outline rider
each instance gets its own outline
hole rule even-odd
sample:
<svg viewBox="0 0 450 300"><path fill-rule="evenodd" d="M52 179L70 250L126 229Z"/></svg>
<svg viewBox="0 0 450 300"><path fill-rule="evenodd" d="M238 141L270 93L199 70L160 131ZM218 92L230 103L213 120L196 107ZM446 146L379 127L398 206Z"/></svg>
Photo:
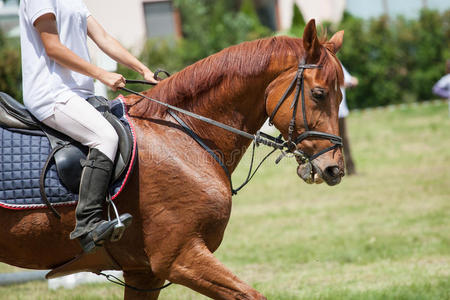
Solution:
<svg viewBox="0 0 450 300"><path fill-rule="evenodd" d="M93 79L97 79L115 91L126 84L123 75L106 71L90 63L87 45L87 35L91 38L101 50L118 62L140 73L146 80L156 83L152 72L108 34L94 18L81 0L22 0L20 4L20 21L24 104L35 117L46 125L63 133L91 149L83 166L79 195L79 200L76 210L76 226L70 235L71 240L78 238L84 251L88 252L104 242L112 233L118 220L107 221L103 219L103 207L118 145L118 137L112 125L92 106L84 100L94 95ZM124 224L130 224L132 215L124 214L119 217Z"/></svg>

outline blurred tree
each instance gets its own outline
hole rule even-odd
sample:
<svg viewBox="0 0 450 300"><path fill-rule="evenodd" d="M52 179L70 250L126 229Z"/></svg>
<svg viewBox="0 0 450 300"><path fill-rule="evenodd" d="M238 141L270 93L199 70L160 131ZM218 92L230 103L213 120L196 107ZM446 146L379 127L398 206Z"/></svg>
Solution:
<svg viewBox="0 0 450 300"><path fill-rule="evenodd" d="M343 47L338 56L351 74L359 78L360 82L357 88L347 95L348 104L350 108L359 108L416 101L422 101L433 98L431 91L433 84L444 74L445 62L450 56L450 10L442 13L435 11L423 9L418 19L408 20L401 16L389 21L385 16L368 20L363 20L345 13L342 21L337 28L345 30Z"/></svg>
<svg viewBox="0 0 450 300"><path fill-rule="evenodd" d="M293 8L293 13L292 24L288 34L293 36L296 37L301 37L305 28L306 24L302 14L297 4L294 1Z"/></svg>
<svg viewBox="0 0 450 300"><path fill-rule="evenodd" d="M432 97L431 88L436 81L444 74L445 61L446 59L445 55L449 48L450 41L446 32L448 33L448 20L443 20L445 15L440 15L438 11L423 9L420 14L419 19L415 28L415 56L416 58L414 66L411 70L411 87L419 99L428 99Z"/></svg>
<svg viewBox="0 0 450 300"><path fill-rule="evenodd" d="M277 31L277 21L275 12L276 10L276 1L274 0L253 0L254 7L257 14L261 23L261 24L265 26L273 31ZM252 1L250 0L243 0L246 1Z"/></svg>
<svg viewBox="0 0 450 300"><path fill-rule="evenodd" d="M5 35L1 29L0 32L0 48L3 48L5 44L6 40Z"/></svg>
<svg viewBox="0 0 450 300"><path fill-rule="evenodd" d="M258 15L255 9L254 2L255 1L249 0L242 0L241 3L239 11L241 12L251 19L256 22L258 19Z"/></svg>
<svg viewBox="0 0 450 300"><path fill-rule="evenodd" d="M247 40L261 37L271 33L262 27L257 18L248 11L240 11L236 12L232 10L232 2L224 0L218 0L213 2L205 0L178 0L174 2L180 10L182 19L184 37L183 46L190 50L182 54L184 56L182 60L188 64L219 51L231 45L239 43Z"/></svg>
<svg viewBox="0 0 450 300"><path fill-rule="evenodd" d="M179 10L181 15L183 27L183 38L178 40L156 39L152 39L148 41L144 50L141 55L142 61L153 69L160 68L166 69L172 73L180 70L188 65L217 52L225 48L245 41L252 40L271 35L272 31L261 25L258 18L251 1L244 1L239 11L235 10L235 1L219 0L215 1L205 0L175 0L174 4ZM130 78L137 76L132 71L128 71L125 67L119 66L119 72Z"/></svg>
<svg viewBox="0 0 450 300"><path fill-rule="evenodd" d="M5 37L4 33L0 31L0 91L7 93L18 100L22 102L22 89L21 58L19 49L19 41L16 39L9 39Z"/></svg>

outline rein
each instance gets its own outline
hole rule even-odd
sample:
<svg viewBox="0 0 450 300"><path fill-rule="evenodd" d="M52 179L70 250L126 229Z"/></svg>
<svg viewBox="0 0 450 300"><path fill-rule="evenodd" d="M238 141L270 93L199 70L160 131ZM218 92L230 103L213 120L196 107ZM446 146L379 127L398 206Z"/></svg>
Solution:
<svg viewBox="0 0 450 300"><path fill-rule="evenodd" d="M170 111L176 111L199 120L223 129L242 136L252 140L259 144L263 144L270 147L281 150L287 147L282 139L274 137L259 131L255 134L251 134L249 133L230 126L214 120L194 113L174 106L164 102L151 98L133 90L129 89L125 87L119 88L125 91L136 95L156 103L160 105L164 106L169 109L169 112L172 116L176 115ZM127 80L126 79L126 83L144 83L154 85L156 85L152 83L143 81Z"/></svg>
<svg viewBox="0 0 450 300"><path fill-rule="evenodd" d="M303 57L298 65L297 73L276 106L269 118L269 124L273 126L273 120L282 105L295 88L295 94L291 106L293 110L292 118L289 124L287 141L283 140L282 135L275 137L259 131L255 134L252 134L211 119L157 100L125 87L119 88L125 91L131 93L168 108L168 113L183 127L184 131L188 134L214 158L223 169L229 179L232 193L234 195L250 181L266 159L278 149L282 152L276 161L277 165L287 154L292 154L303 163L309 163L316 158L325 153L342 146L342 138L335 135L323 132L309 130L306 115L306 108L304 90L304 69L319 69L323 67L315 64L306 64ZM253 142L252 157L248 175L245 181L236 189L233 188L230 172L224 163L216 153L208 146L204 142L175 112L189 116L209 124L239 135L252 140ZM309 137L329 140L333 145L318 152L310 156L298 148L298 144ZM273 148L261 161L252 173L255 149L261 144ZM299 100L301 100L303 120L305 131L296 137L292 138L296 126L295 122ZM148 81L136 80L126 80L126 83L135 83L157 85ZM162 71L167 75L169 76L168 72ZM155 79L157 75L155 72Z"/></svg>
<svg viewBox="0 0 450 300"><path fill-rule="evenodd" d="M238 129L211 119L160 101L149 97L123 86L121 89L127 92L131 93L168 108L168 112L182 127L185 131L216 160L225 172L230 182L231 190L233 195L236 195L238 191L242 189L253 177L259 168L266 159L277 150L281 150L283 153L277 161L277 164L285 155L284 150L289 151L287 144L281 137L275 137L260 131L255 134L251 134L247 132ZM174 113L174 111L181 113L215 126L247 138L253 140L252 160L247 178L237 189L234 189L231 177L231 174L226 166L217 154L208 146L202 140L179 116ZM258 165L253 173L252 172L254 160L254 155L256 147L262 144L274 149L266 155ZM126 80L126 83L142 83L152 85L156 85L147 81Z"/></svg>

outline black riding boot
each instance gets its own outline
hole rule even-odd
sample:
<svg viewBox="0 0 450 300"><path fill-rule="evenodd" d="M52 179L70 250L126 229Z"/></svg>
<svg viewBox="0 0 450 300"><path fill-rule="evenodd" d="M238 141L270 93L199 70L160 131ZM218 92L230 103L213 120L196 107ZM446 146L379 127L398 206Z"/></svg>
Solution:
<svg viewBox="0 0 450 300"><path fill-rule="evenodd" d="M110 221L102 220L103 212L107 191L113 168L113 163L107 156L93 147L89 152L87 159L82 162L83 170L81 177L79 200L76 209L76 226L74 230L70 235L71 239L79 238L80 244L85 252L90 252L97 246L103 244L105 240L109 239L114 230L114 227L119 223L117 219ZM131 222L132 216L128 214L124 214L120 216L121 222L127 227Z"/></svg>

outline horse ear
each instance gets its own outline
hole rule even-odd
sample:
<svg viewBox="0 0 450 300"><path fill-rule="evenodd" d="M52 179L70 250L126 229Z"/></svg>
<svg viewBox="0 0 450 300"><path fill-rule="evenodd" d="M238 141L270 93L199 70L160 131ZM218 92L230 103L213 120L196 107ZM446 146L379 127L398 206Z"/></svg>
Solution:
<svg viewBox="0 0 450 300"><path fill-rule="evenodd" d="M343 41L344 34L344 30L343 30L334 34L330 40L329 41L334 47L333 53L334 51L335 55L340 49L342 45Z"/></svg>
<svg viewBox="0 0 450 300"><path fill-rule="evenodd" d="M311 19L306 26L303 35L303 46L306 52L308 62L313 63L317 62L319 60L321 53L321 45L317 36L315 21L314 19Z"/></svg>

